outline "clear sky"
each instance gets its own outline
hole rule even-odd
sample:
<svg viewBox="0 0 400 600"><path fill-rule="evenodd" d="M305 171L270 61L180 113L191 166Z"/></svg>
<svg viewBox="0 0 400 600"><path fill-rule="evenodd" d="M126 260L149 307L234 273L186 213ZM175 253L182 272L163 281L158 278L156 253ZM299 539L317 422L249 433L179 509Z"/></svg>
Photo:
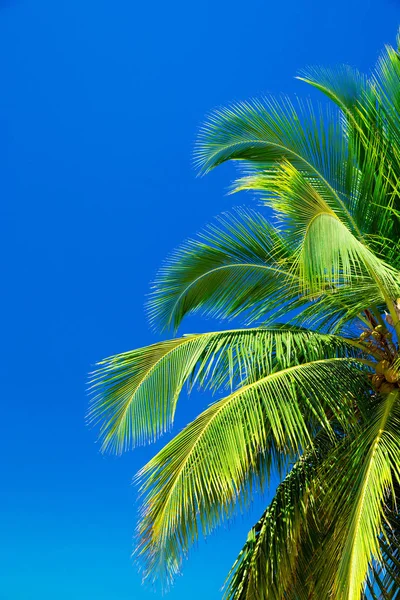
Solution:
<svg viewBox="0 0 400 600"><path fill-rule="evenodd" d="M225 194L232 172L227 166L203 179L196 178L191 163L194 138L205 114L218 105L267 93L311 94L309 88L293 78L301 67L312 64L332 65L345 62L367 71L385 42L393 42L400 19L400 4L395 0L338 0L330 3L308 0L267 1L209 0L196 1L80 0L0 0L0 66L1 306L0 565L0 600L147 600L158 595L143 586L130 558L136 515L136 493L130 478L156 449L150 446L118 458L100 455L95 432L85 426L87 371L102 357L156 341L146 322L143 306L149 284L166 253L228 207L253 201L250 196L230 197ZM218 600L225 575L263 506L257 499L253 511L198 545L168 598ZM209 403L211 398L196 395L180 403L178 429ZM185 331L220 329L222 325L192 319Z"/></svg>

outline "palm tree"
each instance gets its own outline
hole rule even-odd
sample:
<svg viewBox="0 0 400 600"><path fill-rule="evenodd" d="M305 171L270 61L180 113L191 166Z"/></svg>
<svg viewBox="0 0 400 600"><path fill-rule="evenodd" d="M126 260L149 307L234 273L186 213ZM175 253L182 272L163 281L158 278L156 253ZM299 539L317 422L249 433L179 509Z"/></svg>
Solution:
<svg viewBox="0 0 400 600"><path fill-rule="evenodd" d="M221 393L218 399L174 437L138 474L143 498L136 553L148 577L171 581L198 535L206 535L236 511L247 507L255 495L267 486L272 471L282 479L272 501L251 531L226 581L226 599L395 599L400 594L400 351L400 53L387 46L370 78L346 67L335 70L312 68L298 78L324 93L330 101L316 109L310 102L294 104L287 98L254 100L215 111L201 131L196 152L197 167L204 173L231 159L241 168L231 191L255 190L267 213L242 208L222 216L196 239L189 240L168 259L157 276L149 305L150 321L161 329L177 329L186 315L197 313L222 319L242 319L242 328L178 337L103 360L92 378L94 393L89 419L100 423L103 448L118 452L153 439L171 428L178 399L185 384Z"/></svg>

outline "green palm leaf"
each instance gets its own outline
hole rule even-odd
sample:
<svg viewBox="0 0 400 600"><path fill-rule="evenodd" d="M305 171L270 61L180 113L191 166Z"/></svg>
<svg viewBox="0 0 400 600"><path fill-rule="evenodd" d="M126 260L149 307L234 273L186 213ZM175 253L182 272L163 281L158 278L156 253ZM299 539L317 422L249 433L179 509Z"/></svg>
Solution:
<svg viewBox="0 0 400 600"><path fill-rule="evenodd" d="M395 600L399 598L400 594L400 516L398 512L399 490L399 486L395 484L396 492L396 501L391 505L385 507L385 516L386 520L379 541L381 553L381 560L380 564L375 563L370 570L368 581L368 591L373 600L377 600L378 594L381 594L384 599Z"/></svg>
<svg viewBox="0 0 400 600"><path fill-rule="evenodd" d="M101 362L91 378L93 400L89 416L89 421L102 423L103 448L121 452L131 444L141 444L150 438L155 439L172 425L178 398L186 381L192 386L198 384L213 390L229 385L231 388L253 378L299 362L334 356L355 356L363 351L363 344L358 345L335 336L291 329L253 328L188 335L111 357ZM364 356L368 356L369 350L364 346Z"/></svg>
<svg viewBox="0 0 400 600"><path fill-rule="evenodd" d="M330 475L325 475L325 485L329 491L324 497L324 508L333 512L330 517L336 525L334 533L330 538L324 550L325 568L318 569L320 589L328 590L329 580L333 573L332 592L337 600L358 600L366 583L368 571L374 560L380 560L382 555L379 540L385 521L385 504L394 492L394 484L400 482L400 441L398 437L400 422L400 392L394 391L383 400L375 411L373 419L359 434L343 454L340 448L330 470Z"/></svg>
<svg viewBox="0 0 400 600"><path fill-rule="evenodd" d="M199 524L193 515L198 515L204 533L210 532L222 518L229 516L236 506L247 502L251 495L252 482L257 481L262 488L265 476L272 464L282 465L278 452L291 457L311 442L312 432L322 427L333 435L329 414L347 429L356 425L353 415L354 401L361 394L365 384L365 375L357 358L330 358L292 366L270 374L248 384L213 404L162 449L143 469L139 475L144 480L143 491L146 495L140 526L139 553L143 555L147 572L154 576L158 573L171 578L179 569L181 558L199 535Z"/></svg>
<svg viewBox="0 0 400 600"><path fill-rule="evenodd" d="M306 82L325 94L331 100L346 114L355 118L358 105L368 93L374 93L366 76L355 69L348 65L342 65L335 68L329 68L318 66L313 66L301 70L298 79Z"/></svg>
<svg viewBox="0 0 400 600"><path fill-rule="evenodd" d="M286 597L295 582L298 555L309 517L308 512L314 510L311 486L320 459L321 449L316 449L301 457L294 465L287 476L279 486L271 503L258 522L249 533L247 540L228 576L227 587L224 596L226 600L280 600Z"/></svg>
<svg viewBox="0 0 400 600"><path fill-rule="evenodd" d="M393 258L398 266L398 248L390 250L390 240L398 240L400 233L400 221L392 216L399 210L398 175L400 166L398 149L399 137L399 106L398 91L400 83L400 73L398 65L398 54L392 47L387 47L379 60L372 77L368 79L346 65L337 69L329 69L314 67L305 70L299 78L322 91L342 109L346 119L346 133L355 152L358 170L351 186L351 197L352 213L359 227L370 234L380 246L379 250L393 265Z"/></svg>
<svg viewBox="0 0 400 600"><path fill-rule="evenodd" d="M360 194L359 170L356 163L357 153L345 143L345 139L338 126L324 131L311 109L306 115L296 113L292 105L283 102L279 109L275 103L266 101L240 105L213 115L205 127L200 139L197 153L199 162L206 170L230 159L240 159L250 163L254 174L240 181L237 189L250 188L260 190L267 194L267 201L287 226L286 238L297 257L300 281L304 289L315 292L333 278L334 282L351 282L354 275L359 277L362 272L373 278L384 295L395 296L400 293L400 281L397 273L378 259L363 241L360 230L352 214L353 197ZM375 163L382 164L379 145L374 151ZM363 190L363 198L370 192L371 183L368 177L368 188ZM335 160L328 160L333 145L335 149Z"/></svg>
<svg viewBox="0 0 400 600"><path fill-rule="evenodd" d="M157 276L149 306L150 319L154 323L160 324L161 328L178 327L185 315L200 311L206 315L219 318L233 318L245 313L247 321L251 322L281 308L283 303L297 300L299 291L296 279L289 271L287 264L290 259L290 252L284 240L277 230L259 213L238 209L235 214L219 216L218 225L211 225L200 235L198 240L189 240L171 256Z"/></svg>
<svg viewBox="0 0 400 600"><path fill-rule="evenodd" d="M322 111L316 113L311 104L301 105L296 109L289 99L263 98L265 99L239 103L228 108L215 111L201 130L195 155L199 168L206 172L214 168L223 162L234 159L269 164L279 165L282 160L286 160L298 168L321 180L331 192L332 201L336 201L338 206L343 207L332 186L334 172L332 163L325 160L329 146L346 155L346 149L337 119L333 118L333 114L324 115Z"/></svg>

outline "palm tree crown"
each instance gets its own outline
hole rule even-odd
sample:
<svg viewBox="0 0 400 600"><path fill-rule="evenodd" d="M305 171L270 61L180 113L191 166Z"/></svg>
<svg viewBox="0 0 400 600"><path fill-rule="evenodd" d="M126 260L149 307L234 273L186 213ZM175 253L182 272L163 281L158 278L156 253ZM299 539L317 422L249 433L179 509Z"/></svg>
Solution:
<svg viewBox="0 0 400 600"><path fill-rule="evenodd" d="M241 168L232 190L255 190L272 217L268 219L262 212L242 209L223 215L197 238L189 240L170 257L157 276L149 305L150 321L160 328L177 330L185 316L195 312L224 319L241 318L244 328L183 336L105 359L91 377L94 393L89 419L101 423L102 447L118 452L155 438L172 426L178 398L185 384L220 391L220 397L171 440L138 474L143 497L136 552L148 576L170 581L181 568L181 561L200 534L207 534L239 508L245 508L256 492L265 488L272 470L282 478L272 501L251 531L226 581L225 596L229 600L398 598L400 585L400 351L400 53L387 46L369 79L347 67L334 70L312 68L299 77L330 98L329 108L268 98L239 104L214 112L201 131L196 152L197 167L204 173L231 159Z"/></svg>

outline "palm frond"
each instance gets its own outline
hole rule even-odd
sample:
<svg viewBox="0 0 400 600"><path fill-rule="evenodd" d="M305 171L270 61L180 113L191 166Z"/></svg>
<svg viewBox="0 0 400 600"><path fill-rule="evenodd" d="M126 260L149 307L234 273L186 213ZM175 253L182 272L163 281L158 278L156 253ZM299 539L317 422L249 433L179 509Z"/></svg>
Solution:
<svg viewBox="0 0 400 600"><path fill-rule="evenodd" d="M355 163L347 168L353 182L348 185L352 213L356 222L363 232L374 238L380 252L394 267L399 264L397 247L390 253L390 245L386 243L380 245L381 239L398 241L400 233L400 222L394 216L400 207L399 200L398 180L400 169L400 159L398 148L400 139L399 98L400 73L398 52L388 45L380 58L373 74L369 79L347 66L331 69L316 67L310 68L303 72L300 78L323 92L340 107L345 117L344 132L354 155Z"/></svg>
<svg viewBox="0 0 400 600"><path fill-rule="evenodd" d="M298 555L301 550L301 539L307 528L308 512L314 510L311 484L320 460L322 446L302 456L293 466L289 473L277 489L274 498L258 522L249 533L246 542L228 576L224 598L228 600L280 600L286 597L295 584Z"/></svg>
<svg viewBox="0 0 400 600"><path fill-rule="evenodd" d="M396 501L391 505L385 507L385 520L383 532L380 536L379 541L381 553L381 559L380 563L375 563L370 570L368 581L368 590L373 599L375 600L376 596L375 591L379 592L384 600L397 600L400 596L400 516L398 510L399 490L399 486L395 484L396 492Z"/></svg>
<svg viewBox="0 0 400 600"><path fill-rule="evenodd" d="M348 285L355 287L362 280L363 286L375 284L380 296L380 302L396 297L400 291L400 274L382 261L366 246L354 237L351 233L336 216L325 212L318 212L309 224L304 234L304 238L299 251L298 262L299 276L304 286L312 292L318 292L326 288L329 284L335 286Z"/></svg>
<svg viewBox="0 0 400 600"><path fill-rule="evenodd" d="M101 437L103 441L103 448L121 452L131 445L142 444L151 439L155 439L170 428L173 422L178 398L184 385L188 382L188 390L195 385L214 390L228 386L232 389L244 383L274 371L297 363L331 357L360 356L368 357L369 351L367 346L342 339L337 336L321 334L282 326L281 328L262 328L240 329L188 335L110 357L101 362L91 378L91 387L93 399L89 414L89 422L102 422Z"/></svg>
<svg viewBox="0 0 400 600"><path fill-rule="evenodd" d="M253 211L239 209L233 214L219 217L216 225L211 225L195 240L189 240L170 257L157 276L149 305L150 322L159 324L162 329L172 327L176 330L185 315L200 311L205 315L220 318L232 318L244 314L248 322L254 322L272 311L278 311L285 302L295 301L298 295L298 286L295 278L289 271L287 264L290 259L290 250L279 232L260 214Z"/></svg>
<svg viewBox="0 0 400 600"><path fill-rule="evenodd" d="M306 105L299 103L298 110L288 99L282 98L278 101L272 98L241 103L226 109L216 111L211 115L201 131L195 154L198 166L205 172L229 160L241 160L245 165L252 164L273 174L275 169L284 163L288 164L312 181L317 182L334 211L339 214L352 231L359 236L359 230L342 196L346 189L341 187L347 183L343 175L343 165L349 161L348 146L344 137L338 117L331 111L316 111L310 103Z"/></svg>
<svg viewBox="0 0 400 600"><path fill-rule="evenodd" d="M239 188L262 190L272 195L265 198L266 203L273 208L277 217L283 219L286 240L296 256L292 267L306 291L314 292L326 289L326 285L359 284L362 277L367 282L381 283L390 295L395 295L400 289L400 275L377 257L364 242L356 237L346 225L341 209L334 211L324 188L316 178L311 179L288 162L282 161L281 165L273 171L255 169L252 175L240 180ZM373 200L384 196L382 185L378 188L376 175L374 171L373 194L369 178L365 189L363 189L367 177L357 178L358 193ZM368 222L369 212L364 210L364 222ZM379 161L379 153L374 153L374 160ZM387 182L383 176L378 181ZM362 202L354 205L361 208ZM298 270L294 269L297 263Z"/></svg>
<svg viewBox="0 0 400 600"><path fill-rule="evenodd" d="M329 518L334 529L323 551L324 564L318 563L319 594L331 593L339 600L358 600L365 586L369 568L376 561L380 562L382 556L379 538L384 529L385 519L385 503L393 496L394 484L400 482L400 443L398 437L400 422L400 411L399 392L395 390L386 396L375 410L374 415L368 424L356 437L344 453L339 447L337 454L330 467L330 475L325 475L325 483L327 491L323 498L324 510L329 511Z"/></svg>
<svg viewBox="0 0 400 600"><path fill-rule="evenodd" d="M330 319L344 324L358 313L362 304L364 309L373 305L385 305L387 298L382 293L383 288L390 297L400 296L400 277L396 271L389 268L353 236L340 220L323 209L317 203L313 217L310 204L308 217L311 225L306 225L306 214L295 228L295 245L286 229L286 239L257 212L239 210L233 214L220 217L217 225L212 225L196 240L190 240L170 258L157 277L149 306L150 320L164 328L172 326L176 329L185 315L200 311L204 315L228 319L244 315L247 323L276 321L292 310L296 315L311 308L317 322L326 313L325 306L329 305Z"/></svg>
<svg viewBox="0 0 400 600"><path fill-rule="evenodd" d="M381 111L386 134L394 144L399 144L400 126L400 119L399 115L400 107L400 57L399 50L387 45L381 55L376 66L373 76L373 82L376 87L379 103L378 107Z"/></svg>
<svg viewBox="0 0 400 600"><path fill-rule="evenodd" d="M262 487L271 465L282 466L283 457L296 455L298 451L311 443L313 432L322 428L333 435L331 417L347 429L356 426L354 404L363 392L366 381L362 366L356 359L331 358L300 364L277 371L244 386L213 404L162 449L140 472L145 496L139 532L139 553L144 559L146 572L152 576L171 577L179 570L181 559L198 536L200 529L206 534L212 530L220 520L229 516L238 505L247 505L255 482Z"/></svg>
<svg viewBox="0 0 400 600"><path fill-rule="evenodd" d="M306 119L295 114L293 106L282 102L279 111L274 103L265 101L242 105L220 112L209 120L205 127L199 144L198 155L206 170L226 160L241 159L252 174L240 180L236 189L250 188L265 192L267 203L272 206L277 216L284 220L286 241L297 257L300 281L305 291L315 292L328 283L349 283L364 272L377 283L385 299L400 293L400 274L382 261L368 248L353 214L364 203L358 197L371 199L372 189L372 206L378 205L374 199L383 197L388 186L386 175L372 168L360 178L360 170L357 161L358 155L337 126L330 135L330 121L326 132L310 110ZM383 165L381 144L371 145L367 164ZM278 155L275 147L281 137ZM289 138L292 146L284 145Z"/></svg>
<svg viewBox="0 0 400 600"><path fill-rule="evenodd" d="M301 70L297 78L311 85L323 93L339 107L346 114L350 114L354 119L359 102L362 101L366 93L371 93L369 81L365 75L347 64L334 68L323 67L314 65Z"/></svg>

